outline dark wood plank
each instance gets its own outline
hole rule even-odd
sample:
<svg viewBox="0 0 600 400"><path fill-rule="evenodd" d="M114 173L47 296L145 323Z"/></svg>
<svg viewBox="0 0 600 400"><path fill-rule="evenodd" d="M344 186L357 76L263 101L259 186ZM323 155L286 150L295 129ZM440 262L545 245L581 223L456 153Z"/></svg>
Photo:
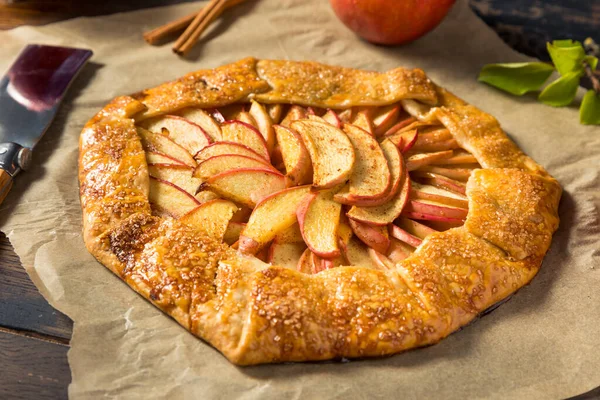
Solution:
<svg viewBox="0 0 600 400"><path fill-rule="evenodd" d="M72 322L68 317L51 307L42 296L30 280L8 240L4 234L0 232L0 282L0 325L11 329L29 331L58 338L67 344L72 332Z"/></svg>
<svg viewBox="0 0 600 400"><path fill-rule="evenodd" d="M14 334L6 331L0 331L0 361L2 365L0 375L0 398L5 399L67 399L67 388L71 380L71 376L67 360L68 346Z"/></svg>

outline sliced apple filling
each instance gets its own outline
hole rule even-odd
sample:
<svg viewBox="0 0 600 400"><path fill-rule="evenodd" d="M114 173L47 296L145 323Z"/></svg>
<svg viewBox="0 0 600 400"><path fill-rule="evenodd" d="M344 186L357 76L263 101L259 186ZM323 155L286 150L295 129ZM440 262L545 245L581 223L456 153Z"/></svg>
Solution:
<svg viewBox="0 0 600 400"><path fill-rule="evenodd" d="M266 262L312 274L342 265L353 265L379 269L395 269L395 264L410 256L430 234L462 225L469 211L465 193L466 183L472 171L480 166L473 155L461 148L450 132L442 124L419 121L409 115L397 104L381 107L356 107L343 110L325 110L278 104L266 105L253 101L249 104L237 104L217 109L183 109L176 115L167 115L140 122L138 132L146 153L150 182L149 200L155 214L178 219L203 235L207 235Z"/></svg>

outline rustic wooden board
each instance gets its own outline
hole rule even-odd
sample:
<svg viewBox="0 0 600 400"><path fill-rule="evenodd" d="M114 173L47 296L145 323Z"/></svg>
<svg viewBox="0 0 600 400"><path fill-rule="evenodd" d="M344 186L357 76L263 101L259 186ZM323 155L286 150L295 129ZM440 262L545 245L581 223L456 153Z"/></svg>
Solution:
<svg viewBox="0 0 600 400"><path fill-rule="evenodd" d="M41 295L28 277L12 247L4 234L0 232L0 281L0 325L11 329L29 331L51 336L67 344L72 333L72 322L68 317L52 308Z"/></svg>
<svg viewBox="0 0 600 400"><path fill-rule="evenodd" d="M69 347L63 344L54 343L9 332L0 330L0 358L1 362L0 383L0 399L67 399L67 390L71 377L66 355Z"/></svg>

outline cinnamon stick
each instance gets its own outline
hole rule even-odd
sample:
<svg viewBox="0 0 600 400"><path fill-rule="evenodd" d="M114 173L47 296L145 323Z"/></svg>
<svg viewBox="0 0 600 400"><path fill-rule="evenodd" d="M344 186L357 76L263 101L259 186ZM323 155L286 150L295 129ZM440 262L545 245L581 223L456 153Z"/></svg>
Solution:
<svg viewBox="0 0 600 400"><path fill-rule="evenodd" d="M200 12L177 41L173 47L174 52L179 55L186 55L196 43L200 36L209 25L224 11L226 0L211 0L209 4Z"/></svg>

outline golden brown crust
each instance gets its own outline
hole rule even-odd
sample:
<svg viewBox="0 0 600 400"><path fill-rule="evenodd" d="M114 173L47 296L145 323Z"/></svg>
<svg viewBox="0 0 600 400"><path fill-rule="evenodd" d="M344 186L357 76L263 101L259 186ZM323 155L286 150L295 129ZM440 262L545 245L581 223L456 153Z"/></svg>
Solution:
<svg viewBox="0 0 600 400"><path fill-rule="evenodd" d="M90 252L138 292L195 334L211 343L233 362L243 365L271 362L316 360L389 354L436 342L472 320L476 315L529 282L537 272L558 223L557 210L561 187L507 138L495 119L431 83L421 71L397 69L383 74L326 66L314 63L246 59L218 69L198 72L131 97L117 98L96 115L85 127L80 138L79 182L84 222L84 239ZM211 107L249 100L252 96L266 102L292 102L312 106L338 108L350 106L390 104L401 100L408 111L421 119L439 119L465 148L473 153L485 169L476 171L468 183L469 213L465 226L429 236L412 256L400 263L395 271L382 272L359 267L339 267L311 276L241 256L228 247L201 236L176 220L152 216L148 200L148 170L134 121L192 106Z"/></svg>

